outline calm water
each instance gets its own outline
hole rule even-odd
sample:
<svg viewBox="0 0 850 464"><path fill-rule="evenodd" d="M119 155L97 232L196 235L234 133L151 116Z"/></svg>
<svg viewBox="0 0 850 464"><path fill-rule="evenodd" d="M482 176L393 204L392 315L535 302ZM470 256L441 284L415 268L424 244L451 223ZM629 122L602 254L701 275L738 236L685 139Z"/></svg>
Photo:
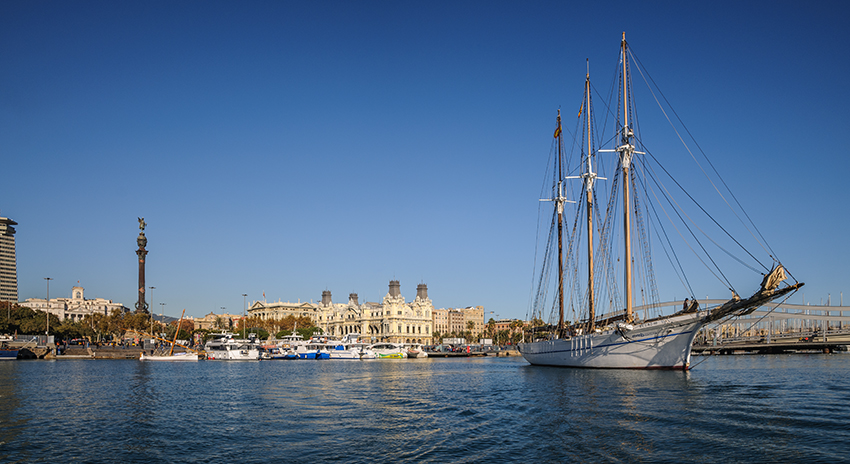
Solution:
<svg viewBox="0 0 850 464"><path fill-rule="evenodd" d="M531 367L521 358L493 358L363 361L308 361L145 363L132 360L13 361L0 363L0 462L228 462L251 463L292 462L435 462L442 463L485 462L850 462L850 354L709 357L690 372L600 371Z"/></svg>

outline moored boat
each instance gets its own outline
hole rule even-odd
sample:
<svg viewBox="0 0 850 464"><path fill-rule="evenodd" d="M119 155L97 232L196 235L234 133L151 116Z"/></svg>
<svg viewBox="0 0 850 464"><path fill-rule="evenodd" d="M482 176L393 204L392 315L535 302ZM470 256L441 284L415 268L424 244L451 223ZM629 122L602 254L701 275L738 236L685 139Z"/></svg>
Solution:
<svg viewBox="0 0 850 464"><path fill-rule="evenodd" d="M165 354L161 355L147 355L143 352L142 352L139 359L141 361L150 361L183 362L195 362L200 360L200 356L196 353L182 352L169 355Z"/></svg>
<svg viewBox="0 0 850 464"><path fill-rule="evenodd" d="M803 283L782 283L788 278L785 269L772 252L760 260L712 216L684 187L688 182L673 181L669 187L662 185L661 176L673 176L642 143L637 127L631 91L632 54L623 35L619 64L618 90L611 93L618 99L608 108L619 108L614 148L609 150L595 149L593 138L601 131L593 125L589 71L585 81L585 94L578 112L580 130L572 147L580 152L576 163L568 163L565 156L560 110L555 131L557 158L553 165L552 197L543 200L553 202L552 227L534 300L532 320L542 320L547 302L554 301L553 314L557 314L557 323L542 325L532 341L518 344L519 351L530 364L590 368L689 369L692 342L702 326L728 318L748 314L759 307L795 292ZM669 315L638 316L634 310L634 286L642 284L639 294L651 307L660 301L651 257L653 249L662 249L689 295L680 311ZM694 264L702 264L732 292L733 297L721 305L700 309L678 252L694 253ZM761 274L761 285L748 298L741 298L718 264L718 260L707 251L710 245L731 256L733 260ZM597 196L594 186L597 180L609 180L594 173L596 154L616 151L619 160L611 176L612 186L604 215L595 216ZM705 215L732 245L723 245L707 234L706 228L695 225L696 214ZM686 244L674 247L661 219L671 223ZM567 179L582 179L573 201L568 199ZM573 225L565 224L564 208L567 203L576 203ZM749 232L759 247L770 251L762 236ZM621 266L623 274L622 292L617 286L614 271ZM550 285L548 268L557 271L557 284ZM573 323L565 321L565 305L573 311ZM684 201L673 199L671 191L684 192ZM742 256L733 256L728 247L740 247ZM618 235L623 239L621 247L613 245L612 238ZM615 231L611 225L621 220L622 232ZM632 256L632 246L641 247L636 256ZM719 189L715 188L725 203L732 208ZM581 176L566 176L570 172L580 172ZM586 247L586 258L577 251ZM711 186L727 184L712 181ZM745 224L748 232L755 225ZM659 199L660 206L650 202Z"/></svg>
<svg viewBox="0 0 850 464"><path fill-rule="evenodd" d="M207 342L204 347L206 354L208 360L223 360L227 361L240 360L260 360L259 344L255 338L251 337L247 340L234 338L234 334L224 332L219 334L214 334L212 339Z"/></svg>
<svg viewBox="0 0 850 464"><path fill-rule="evenodd" d="M383 343L377 343L369 346L368 349L375 354L375 359L404 359L408 357L406 351L402 345L394 343L385 342Z"/></svg>
<svg viewBox="0 0 850 464"><path fill-rule="evenodd" d="M164 350L158 354L153 352L149 355L142 351L139 358L140 361L153 361L190 362L200 360L201 356L195 351L177 342L177 337L179 333L179 327L181 327L182 321L185 314L185 308L177 324L178 330L175 330L174 339L170 341L161 339L158 337L152 337L170 344L167 355ZM177 345L188 351L182 352L174 353L174 349Z"/></svg>
<svg viewBox="0 0 850 464"><path fill-rule="evenodd" d="M403 345L406 352L408 358L427 358L428 355L424 348L422 344L414 343L407 343Z"/></svg>
<svg viewBox="0 0 850 464"><path fill-rule="evenodd" d="M20 350L6 347L2 347L0 350L0 360L12 360L17 359L18 354Z"/></svg>

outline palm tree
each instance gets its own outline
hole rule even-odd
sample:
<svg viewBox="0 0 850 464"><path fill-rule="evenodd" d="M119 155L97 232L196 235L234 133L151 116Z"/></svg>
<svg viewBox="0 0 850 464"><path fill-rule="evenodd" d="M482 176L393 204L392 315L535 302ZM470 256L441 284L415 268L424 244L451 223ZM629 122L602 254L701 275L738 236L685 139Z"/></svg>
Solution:
<svg viewBox="0 0 850 464"><path fill-rule="evenodd" d="M494 338L495 334L495 327L496 323L494 319L490 318L487 324L487 330L490 337L490 338Z"/></svg>

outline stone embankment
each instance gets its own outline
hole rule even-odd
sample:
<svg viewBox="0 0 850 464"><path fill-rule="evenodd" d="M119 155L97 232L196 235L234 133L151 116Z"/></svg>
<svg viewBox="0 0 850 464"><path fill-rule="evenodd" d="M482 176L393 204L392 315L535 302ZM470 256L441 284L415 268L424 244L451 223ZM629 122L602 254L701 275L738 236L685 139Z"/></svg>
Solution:
<svg viewBox="0 0 850 464"><path fill-rule="evenodd" d="M72 359L77 358L100 359L138 359L143 351L142 348L134 346L127 347L93 346L88 347L82 346L70 346L61 350L61 354L50 356L56 359ZM185 351L182 349L176 349L175 353Z"/></svg>

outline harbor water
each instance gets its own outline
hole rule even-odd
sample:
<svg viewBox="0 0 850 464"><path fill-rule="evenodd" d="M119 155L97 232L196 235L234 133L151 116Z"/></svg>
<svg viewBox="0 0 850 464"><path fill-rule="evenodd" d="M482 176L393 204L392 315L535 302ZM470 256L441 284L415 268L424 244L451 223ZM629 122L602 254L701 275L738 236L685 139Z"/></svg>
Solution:
<svg viewBox="0 0 850 464"><path fill-rule="evenodd" d="M529 366L521 357L366 361L300 361L153 363L125 360L10 361L0 364L0 462L142 462L325 463L423 462L444 463L514 462L525 463L574 462L850 462L850 354L693 357L693 371L670 371L583 370Z"/></svg>

